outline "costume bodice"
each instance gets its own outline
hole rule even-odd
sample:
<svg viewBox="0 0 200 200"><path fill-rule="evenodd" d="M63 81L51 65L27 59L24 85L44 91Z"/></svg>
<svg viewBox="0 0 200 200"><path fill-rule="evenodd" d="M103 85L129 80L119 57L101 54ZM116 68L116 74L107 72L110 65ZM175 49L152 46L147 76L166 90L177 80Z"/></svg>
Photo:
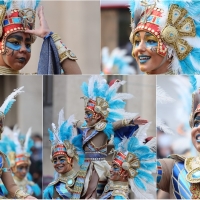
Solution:
<svg viewBox="0 0 200 200"><path fill-rule="evenodd" d="M172 170L172 183L174 190L174 196L178 199L191 199L192 193L191 195L190 188L191 184L186 180L187 171L184 166L184 162L185 161L175 162L174 166Z"/></svg>
<svg viewBox="0 0 200 200"><path fill-rule="evenodd" d="M93 138L99 133L98 131L94 129L91 133L91 134L87 136L87 134L90 129L91 128L88 128L83 130L83 146L86 146L87 148L87 150L85 150L85 156L86 160L88 157L88 159L97 160L102 160L106 158L107 156L107 143L99 147L96 147L92 141L91 142L92 138Z"/></svg>
<svg viewBox="0 0 200 200"><path fill-rule="evenodd" d="M66 184L62 182L59 182L55 185L55 189L59 195L60 196L64 199L71 199L72 195L72 193L66 188Z"/></svg>

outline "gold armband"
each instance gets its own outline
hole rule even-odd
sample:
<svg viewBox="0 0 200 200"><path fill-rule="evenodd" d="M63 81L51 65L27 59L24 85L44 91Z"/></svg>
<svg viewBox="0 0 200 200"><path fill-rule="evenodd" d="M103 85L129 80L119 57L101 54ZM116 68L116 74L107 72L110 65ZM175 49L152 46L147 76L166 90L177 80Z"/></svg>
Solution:
<svg viewBox="0 0 200 200"><path fill-rule="evenodd" d="M131 122L133 120L129 119L123 119L122 121L122 125L125 126L130 125L130 121ZM131 124L132 125L133 125L135 124Z"/></svg>
<svg viewBox="0 0 200 200"><path fill-rule="evenodd" d="M19 199L24 199L29 196L31 195L29 194L24 192L22 189L18 189L17 191L16 189L15 196L16 197Z"/></svg>
<svg viewBox="0 0 200 200"><path fill-rule="evenodd" d="M66 59L77 60L77 58L75 54L62 43L61 38L57 33L53 33L51 36L53 40L58 51L60 62L61 63Z"/></svg>

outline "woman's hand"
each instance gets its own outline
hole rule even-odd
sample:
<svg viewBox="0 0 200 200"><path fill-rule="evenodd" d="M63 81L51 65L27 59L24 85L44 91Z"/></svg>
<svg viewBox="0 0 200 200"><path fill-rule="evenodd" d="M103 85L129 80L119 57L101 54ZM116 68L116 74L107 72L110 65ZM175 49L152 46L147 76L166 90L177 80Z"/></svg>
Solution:
<svg viewBox="0 0 200 200"><path fill-rule="evenodd" d="M137 119L131 120L130 124L139 125L144 125L149 122L148 121L148 120L143 119L139 117L135 118Z"/></svg>
<svg viewBox="0 0 200 200"><path fill-rule="evenodd" d="M40 25L41 26L37 29L33 30L30 30L28 29L24 31L27 33L33 34L39 37L43 38L51 32L50 30L47 22L44 15L44 10L43 6L40 6L38 10L38 14Z"/></svg>

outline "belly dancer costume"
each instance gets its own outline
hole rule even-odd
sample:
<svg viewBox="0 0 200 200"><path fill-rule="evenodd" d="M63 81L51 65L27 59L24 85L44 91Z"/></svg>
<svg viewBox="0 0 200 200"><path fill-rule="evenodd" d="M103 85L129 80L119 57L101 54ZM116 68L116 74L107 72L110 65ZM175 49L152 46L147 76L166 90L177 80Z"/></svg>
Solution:
<svg viewBox="0 0 200 200"><path fill-rule="evenodd" d="M5 49L10 46L7 42L7 39L11 34L19 32L25 32L26 28L31 30L35 28L35 24L36 10L39 6L41 0L19 0L21 1L15 0L2 0L0 3L0 51L1 55L6 54L7 50ZM38 66L38 74L61 74L62 71L61 64L65 59L76 60L78 59L73 52L68 48L64 44L61 40L60 36L56 33L50 32L44 39L40 55ZM14 70L5 66L0 66L0 74L20 74L19 70ZM36 39L36 35L30 34L31 38L31 43L34 43ZM17 51L20 49L15 49L13 50ZM31 49L28 50L31 52Z"/></svg>
<svg viewBox="0 0 200 200"><path fill-rule="evenodd" d="M51 142L52 147L51 148L51 153L50 158L53 163L53 157L58 155L65 156L67 160L68 164L72 165L73 167L73 163L74 159L78 160L80 165L81 164L82 164L84 160L84 152L82 148L82 136L80 135L74 136L73 129L74 124L75 120L73 114L66 122L64 119L64 112L62 109L59 114L58 127L57 129L55 125L56 124L52 124L52 132L49 128L49 138ZM57 173L56 176L55 180L48 185L44 191L43 198L46 199L71 199L73 194L73 188L76 178L78 175L76 171L75 171L72 166L72 169L62 174Z"/></svg>
<svg viewBox="0 0 200 200"><path fill-rule="evenodd" d="M40 196L41 192L39 185L30 180L32 179L31 175L27 172L26 176L23 178L18 177L16 172L19 170L20 166L24 166L25 164L29 168L31 164L30 157L32 152L31 149L33 147L34 143L32 139L30 138L31 136L31 129L30 127L26 135L21 134L20 130L16 125L13 129L13 131L6 127L2 136L2 141L6 143L7 145L7 150L5 153L8 157L11 169L13 173L13 178L18 187L27 193L33 196L38 197ZM4 195L8 197L8 192L5 187L4 190Z"/></svg>
<svg viewBox="0 0 200 200"><path fill-rule="evenodd" d="M118 166L116 173L123 178L119 179L122 181L114 180L109 180L108 184L105 186L104 191L100 198L101 199L129 199L129 194L131 190L137 199L148 199L155 198L156 190L155 181L152 173L156 171L156 154L150 149L156 147L156 138L150 141L145 144L143 144L144 135L150 124L146 124L145 127L141 126L135 136L129 138L129 139L125 138L122 140L116 136L114 139L114 151L110 151L114 154L112 164ZM128 175L128 179L124 176ZM113 169L114 172L116 169Z"/></svg>
<svg viewBox="0 0 200 200"><path fill-rule="evenodd" d="M26 193L16 185L14 181L12 176L10 167L8 164L8 160L6 155L2 152L0 152L0 173L1 179L2 181L9 193L10 197L15 198L23 199L29 196L31 195ZM16 100L15 99L16 96L23 92L23 87L20 88L15 90L9 95L0 108L0 126L1 134L3 131L3 122L5 118L5 116L8 112L10 109L12 105ZM0 195L3 195L3 191L1 189L0 193L1 193Z"/></svg>
<svg viewBox="0 0 200 200"><path fill-rule="evenodd" d="M169 159L159 159L157 163L157 182L158 188L163 190L164 191L169 193L171 199L200 199L200 156L187 158L184 157L179 155L171 155ZM195 92L197 93L193 93L192 107L192 111L191 115L190 124L192 131L197 128L196 124L198 121L198 119L196 119L196 115L200 112L200 96L199 92Z"/></svg>
<svg viewBox="0 0 200 200"><path fill-rule="evenodd" d="M198 17L200 13L199 9L197 9L200 5L200 1L191 1L187 0L183 1L179 1L177 0L173 1L167 0L169 1L160 0L162 1L150 0L140 1L130 0L131 23L132 31L130 35L130 40L133 45L133 50L135 47L135 34L140 31L144 31L151 34L157 38L158 44L155 49L151 49L152 51L156 51L156 53L163 57L163 63L167 60L171 61L166 74L200 74L199 64L199 60L200 48L200 40L199 21ZM134 57L133 51L132 53L133 57Z"/></svg>

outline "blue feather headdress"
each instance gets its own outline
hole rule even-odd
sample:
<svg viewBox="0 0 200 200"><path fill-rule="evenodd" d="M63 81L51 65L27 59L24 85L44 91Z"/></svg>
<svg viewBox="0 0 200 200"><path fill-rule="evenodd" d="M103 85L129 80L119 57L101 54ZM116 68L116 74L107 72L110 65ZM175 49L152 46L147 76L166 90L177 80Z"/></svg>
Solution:
<svg viewBox="0 0 200 200"><path fill-rule="evenodd" d="M91 110L95 113L99 113L106 121L106 125L103 130L106 135L107 135L109 139L113 132L111 124L111 123L122 119L131 119L135 117L137 113L129 113L124 110L126 103L124 100L129 99L133 97L131 94L123 93L119 93L117 92L120 87L121 86L125 84L125 81L115 81L115 83L110 86L109 85L106 80L100 75L93 75L95 76L91 76L88 83L83 83L81 87L84 96L85 104L85 109L87 109Z"/></svg>
<svg viewBox="0 0 200 200"><path fill-rule="evenodd" d="M83 163L84 159L84 152L82 146L82 135L74 135L74 124L76 120L75 121L74 115L70 116L68 120L66 122L64 119L64 113L63 108L59 113L58 125L57 129L54 123L52 123L52 130L48 129L49 135L49 139L52 145L50 158L52 161L52 156L54 156L60 154L62 151L62 153L66 153L69 157L74 158L79 161L80 166Z"/></svg>
<svg viewBox="0 0 200 200"><path fill-rule="evenodd" d="M109 54L109 50L108 47L103 47L102 50L102 56L103 72L106 74L115 74L113 73L126 75L129 74L136 74L136 72L133 66L131 66L131 62L133 62L133 58L131 56L127 55L127 51L126 49L122 49L116 48Z"/></svg>
<svg viewBox="0 0 200 200"><path fill-rule="evenodd" d="M23 92L25 91L21 90L25 87L21 87L17 89L16 89L6 98L4 102L0 108L0 133L4 132L3 131L3 122L5 118L5 116L9 111L11 108L13 104L16 100L15 101L16 96L22 93Z"/></svg>
<svg viewBox="0 0 200 200"><path fill-rule="evenodd" d="M115 151L113 162L121 167L128 172L130 178L128 180L132 190L138 199L146 199L153 198L152 194L155 194L155 182L154 178L152 174L156 169L156 142L156 137L144 145L143 142L146 136L146 132L150 124L150 123L140 127L137 132L135 137L121 139L117 137L114 138L114 145Z"/></svg>
<svg viewBox="0 0 200 200"><path fill-rule="evenodd" d="M14 130L12 130L7 127L6 126L2 135L2 141L6 143L7 145L7 153L10 160L11 166L13 166L20 163L25 162L29 164L30 164L30 156L32 153L31 148L33 147L34 143L32 139L31 138L31 128L29 128L26 134L27 135L22 134L19 128L18 128L16 124L13 129ZM14 156L12 156L13 154L14 152Z"/></svg>
<svg viewBox="0 0 200 200"><path fill-rule="evenodd" d="M184 1L176 0L159 0L161 1L153 0L140 1L134 0L130 0L130 9L132 21L131 24L132 28L132 32L130 38L133 43L134 39L134 36L137 31L144 31L149 32L158 38L158 44L157 53L162 56L172 60L170 68L176 73L189 74L200 74L200 69L199 65L200 59L200 18L199 20L200 10L198 9L200 6L200 1L192 0L182 0ZM155 18L156 12L159 13L156 19ZM152 25L152 24L156 26L156 30Z"/></svg>

